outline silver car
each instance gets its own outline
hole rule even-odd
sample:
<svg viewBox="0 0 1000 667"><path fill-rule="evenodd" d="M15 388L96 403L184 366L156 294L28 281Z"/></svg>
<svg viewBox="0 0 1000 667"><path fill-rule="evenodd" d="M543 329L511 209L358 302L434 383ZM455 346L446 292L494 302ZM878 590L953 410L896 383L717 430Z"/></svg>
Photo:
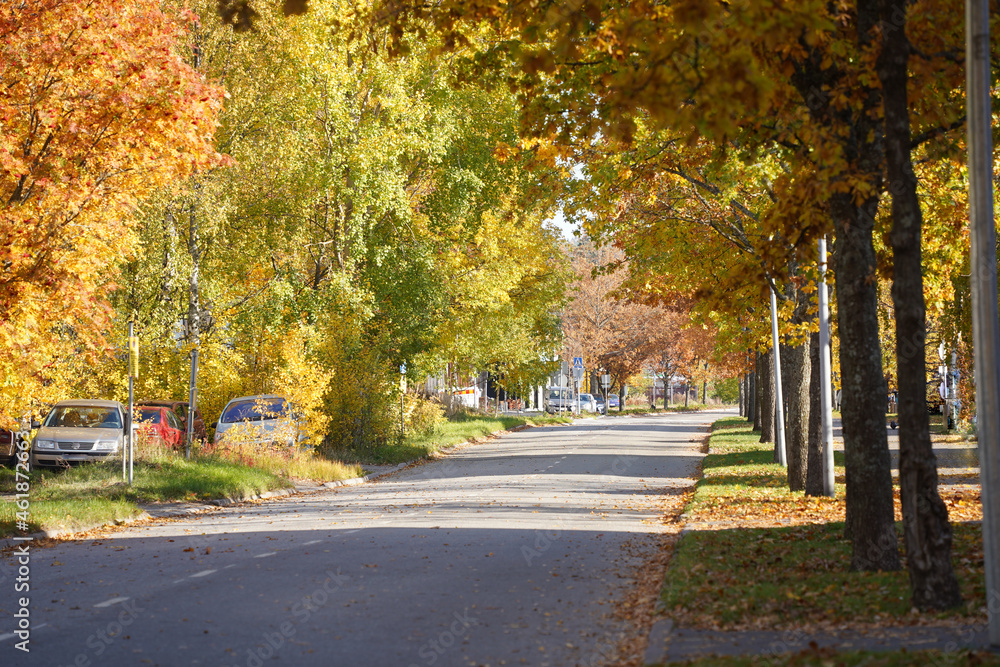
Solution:
<svg viewBox="0 0 1000 667"><path fill-rule="evenodd" d="M579 393L579 400L581 410L592 413L600 413L601 411L599 405L594 396L588 393Z"/></svg>
<svg viewBox="0 0 1000 667"><path fill-rule="evenodd" d="M71 464L104 460L109 456L120 452L124 443L126 410L122 404L116 401L100 400L69 400L56 403L41 423L31 447L32 467L45 466L65 466Z"/></svg>
<svg viewBox="0 0 1000 667"><path fill-rule="evenodd" d="M294 446L300 442L303 436L300 426L292 411L290 404L284 397L276 395L260 395L234 398L225 406L218 421L212 425L215 429L214 441L216 444L234 442L256 445L265 445Z"/></svg>

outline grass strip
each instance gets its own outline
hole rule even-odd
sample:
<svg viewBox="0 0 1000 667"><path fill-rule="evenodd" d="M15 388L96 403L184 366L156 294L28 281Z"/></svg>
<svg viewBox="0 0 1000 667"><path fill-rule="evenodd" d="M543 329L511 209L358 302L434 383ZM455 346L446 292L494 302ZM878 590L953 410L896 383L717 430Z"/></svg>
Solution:
<svg viewBox="0 0 1000 667"><path fill-rule="evenodd" d="M778 655L764 654L752 656L724 657L713 657L667 664L673 667L791 667L909 667L915 665L925 665L934 667L1000 666L1000 656L990 652L961 650L952 651L899 649L894 651L878 652L862 651L836 652L831 649L819 648L788 655Z"/></svg>
<svg viewBox="0 0 1000 667"><path fill-rule="evenodd" d="M504 415L500 416L476 415L460 412L434 428L431 432L409 434L401 444L397 443L383 446L362 455L366 463L383 464L396 464L426 457L440 450L476 439L489 436L502 431L525 426L537 426L572 423L573 419L569 417L539 415L527 416L516 416ZM360 454L338 451L337 455L349 459Z"/></svg>
<svg viewBox="0 0 1000 667"><path fill-rule="evenodd" d="M77 466L62 470L37 470L32 473L29 497L29 531L80 528L102 523L116 522L141 514L140 503L175 501L202 501L211 499L247 497L269 491L293 486L291 478L302 478L322 482L361 476L361 467L327 460L306 453L290 456L266 450L251 451L247 449L218 452L214 455L196 457L190 460L170 450L139 446L131 486L122 481L122 465L120 459ZM0 536L15 535L17 507L13 501L0 503ZM0 493L14 493L16 489L14 470L0 468Z"/></svg>
<svg viewBox="0 0 1000 667"><path fill-rule="evenodd" d="M839 484L836 498L809 497L787 489L785 469L773 462L773 445L759 443L759 433L754 433L743 419L733 418L716 421L710 440L710 453L703 459L703 474L685 514L689 529L676 548L660 598L668 616L681 625L722 629L748 628L773 629L840 626L846 624L886 624L955 621L979 622L984 619L983 557L980 525L974 521L955 521L954 516L974 515L973 500L961 495L970 491L942 491L953 517L953 561L966 602L962 608L938 613L921 613L911 609L909 581L906 569L894 572L851 572L851 545L843 536L844 488ZM902 550L901 525L897 524Z"/></svg>

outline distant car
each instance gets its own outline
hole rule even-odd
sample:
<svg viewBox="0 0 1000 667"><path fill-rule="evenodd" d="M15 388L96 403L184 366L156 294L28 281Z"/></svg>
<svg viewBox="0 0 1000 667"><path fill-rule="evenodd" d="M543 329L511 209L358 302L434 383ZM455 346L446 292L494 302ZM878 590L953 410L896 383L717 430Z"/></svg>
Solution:
<svg viewBox="0 0 1000 667"><path fill-rule="evenodd" d="M16 461L17 443L15 432L3 429L0 429L0 466L13 467Z"/></svg>
<svg viewBox="0 0 1000 667"><path fill-rule="evenodd" d="M575 398L572 394L572 390L565 387L550 387L545 402L545 408L548 413L555 414L562 412L567 412L574 413L578 410Z"/></svg>
<svg viewBox="0 0 1000 667"><path fill-rule="evenodd" d="M594 398L597 403L598 407L598 411L601 413L606 413L606 402L604 394L595 394Z"/></svg>
<svg viewBox="0 0 1000 667"><path fill-rule="evenodd" d="M620 402L618 394L612 393L608 395L607 408L617 408L620 406Z"/></svg>
<svg viewBox="0 0 1000 667"><path fill-rule="evenodd" d="M136 430L145 433L147 437L154 439L171 448L180 448L185 444L186 432L178 416L169 407L156 405L141 405L135 407L134 416Z"/></svg>
<svg viewBox="0 0 1000 667"><path fill-rule="evenodd" d="M117 401L81 399L62 401L55 404L41 423L33 441L31 449L32 467L59 466L103 460L122 450L125 434L125 407Z"/></svg>
<svg viewBox="0 0 1000 667"><path fill-rule="evenodd" d="M580 393L579 398L580 410L592 413L598 413L600 410L594 396L588 393Z"/></svg>
<svg viewBox="0 0 1000 667"><path fill-rule="evenodd" d="M287 399L276 395L241 396L228 402L223 410L218 421L212 425L215 429L214 441L216 444L236 440L251 444L268 444L293 447L303 440L304 435Z"/></svg>
<svg viewBox="0 0 1000 667"><path fill-rule="evenodd" d="M137 408L146 406L157 407L165 407L171 410L181 422L181 429L185 434L186 439L187 423L187 419L189 411L189 403L185 401L159 400L140 401L136 405ZM207 441L206 429L205 422L199 410L196 408L193 426L193 431L194 438L203 442Z"/></svg>

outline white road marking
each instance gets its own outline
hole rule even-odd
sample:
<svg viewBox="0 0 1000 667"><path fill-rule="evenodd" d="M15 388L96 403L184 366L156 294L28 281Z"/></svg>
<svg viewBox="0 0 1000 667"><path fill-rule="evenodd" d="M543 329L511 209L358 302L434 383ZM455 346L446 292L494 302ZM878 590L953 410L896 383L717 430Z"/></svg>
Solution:
<svg viewBox="0 0 1000 667"><path fill-rule="evenodd" d="M307 546L320 543L324 541L322 540L313 540L308 542L304 543L304 546Z"/></svg>
<svg viewBox="0 0 1000 667"><path fill-rule="evenodd" d="M263 558L273 556L277 554L277 552L266 552L268 553L264 553L253 556L256 558Z"/></svg>
<svg viewBox="0 0 1000 667"><path fill-rule="evenodd" d="M190 575L189 578L196 578L205 577L218 571L215 569L209 569Z"/></svg>
<svg viewBox="0 0 1000 667"><path fill-rule="evenodd" d="M128 597L116 597L94 605L95 608L105 608L111 606L120 602L123 602L129 599Z"/></svg>

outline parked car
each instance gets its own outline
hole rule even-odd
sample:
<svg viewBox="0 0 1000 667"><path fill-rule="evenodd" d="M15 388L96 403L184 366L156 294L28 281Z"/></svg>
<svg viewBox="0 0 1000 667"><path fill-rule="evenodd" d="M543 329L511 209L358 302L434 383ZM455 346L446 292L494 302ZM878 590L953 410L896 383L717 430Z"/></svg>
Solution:
<svg viewBox="0 0 1000 667"><path fill-rule="evenodd" d="M607 398L607 408L619 408L620 402L618 394L610 393Z"/></svg>
<svg viewBox="0 0 1000 667"><path fill-rule="evenodd" d="M125 407L117 401L80 399L57 402L42 421L33 441L31 449L32 467L47 466L60 466L101 460L122 450L125 434Z"/></svg>
<svg viewBox="0 0 1000 667"><path fill-rule="evenodd" d="M606 413L606 402L604 394L595 394L594 398L597 403L598 407L598 411L603 414Z"/></svg>
<svg viewBox="0 0 1000 667"><path fill-rule="evenodd" d="M3 429L0 429L0 466L14 467L16 461L17 443L16 432Z"/></svg>
<svg viewBox="0 0 1000 667"><path fill-rule="evenodd" d="M215 429L214 442L219 443L236 440L252 444L269 444L281 446L295 446L304 439L304 434L288 400L281 396L273 395L260 395L234 398L225 406L218 421L210 425Z"/></svg>
<svg viewBox="0 0 1000 667"><path fill-rule="evenodd" d="M184 446L186 437L186 432L178 416L169 407L157 405L142 405L135 406L134 417L137 432L144 432L147 437L158 441L171 448L180 448Z"/></svg>
<svg viewBox="0 0 1000 667"><path fill-rule="evenodd" d="M165 407L171 410L180 421L181 425L181 429L186 435L187 427L187 419L189 411L189 403L184 401L160 400L138 401L136 408L148 406ZM193 424L194 438L203 442L207 441L205 421L197 407L194 412L194 420Z"/></svg>
<svg viewBox="0 0 1000 667"><path fill-rule="evenodd" d="M599 413L600 411L596 399L592 394L586 393L580 393L579 398L580 410L592 413Z"/></svg>
<svg viewBox="0 0 1000 667"><path fill-rule="evenodd" d="M565 387L550 387L545 404L546 411L552 414L556 414L560 412L570 412L572 413L577 411L577 405L572 389Z"/></svg>

